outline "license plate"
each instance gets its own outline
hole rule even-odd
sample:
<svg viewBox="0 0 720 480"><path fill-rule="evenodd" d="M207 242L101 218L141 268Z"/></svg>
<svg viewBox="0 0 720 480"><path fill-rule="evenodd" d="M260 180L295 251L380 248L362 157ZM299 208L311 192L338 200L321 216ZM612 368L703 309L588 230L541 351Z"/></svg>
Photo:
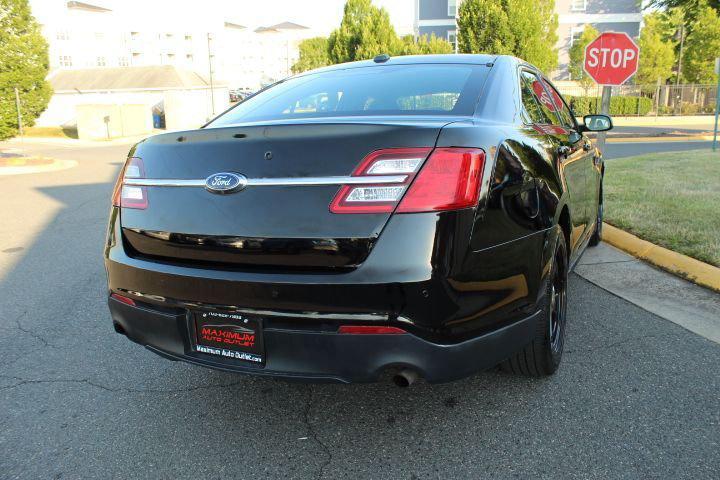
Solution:
<svg viewBox="0 0 720 480"><path fill-rule="evenodd" d="M260 365L264 363L264 349L262 333L262 325L259 319L248 317L244 314L219 312L194 312L196 332L196 351L203 353L246 361L255 364Z"/></svg>

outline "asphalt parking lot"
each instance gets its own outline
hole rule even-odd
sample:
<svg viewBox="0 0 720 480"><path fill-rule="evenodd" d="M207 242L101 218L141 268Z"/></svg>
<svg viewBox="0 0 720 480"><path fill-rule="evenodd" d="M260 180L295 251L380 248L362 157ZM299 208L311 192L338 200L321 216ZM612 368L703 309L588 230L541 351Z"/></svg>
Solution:
<svg viewBox="0 0 720 480"><path fill-rule="evenodd" d="M369 385L307 385L240 376L164 360L113 332L106 304L106 288L101 256L110 190L128 146L73 148L33 145L32 152L79 162L77 167L50 173L0 177L0 429L0 478L418 478L718 478L720 470L720 346L629 303L575 275L571 276L568 335L564 362L557 376L534 381L493 371L450 384L400 389L388 383Z"/></svg>

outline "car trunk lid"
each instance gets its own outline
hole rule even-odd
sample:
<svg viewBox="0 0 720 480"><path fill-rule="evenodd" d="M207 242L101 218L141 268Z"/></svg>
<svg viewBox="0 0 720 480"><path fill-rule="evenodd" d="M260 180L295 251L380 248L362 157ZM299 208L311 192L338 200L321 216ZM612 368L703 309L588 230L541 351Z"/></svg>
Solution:
<svg viewBox="0 0 720 480"><path fill-rule="evenodd" d="M433 147L441 127L450 121L446 118L397 119L324 119L320 121L305 121L301 124L279 123L203 129L195 131L164 134L145 140L136 146L130 155L142 159L145 179L195 180L196 186L146 186L148 204L146 209L122 208L121 217L124 239L129 251L134 254L179 263L210 265L226 268L239 266L307 268L357 267L367 256L392 213L352 214L332 214L328 208L341 185L250 185L240 191L223 195L211 192L202 187L206 178L219 172L236 172L251 180L280 178L301 181L320 178L349 176L369 153L382 149L402 147Z"/></svg>

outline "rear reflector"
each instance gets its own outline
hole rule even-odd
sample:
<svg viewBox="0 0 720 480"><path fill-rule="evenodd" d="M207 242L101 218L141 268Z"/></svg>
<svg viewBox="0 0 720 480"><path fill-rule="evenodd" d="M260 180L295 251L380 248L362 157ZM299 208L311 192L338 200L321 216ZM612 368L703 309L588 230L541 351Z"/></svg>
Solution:
<svg viewBox="0 0 720 480"><path fill-rule="evenodd" d="M127 159L126 163L120 174L116 183L113 195L113 206L119 206L124 208L143 209L148 207L147 191L147 187L124 185L122 180L132 178L144 178L144 164L140 158L132 157Z"/></svg>
<svg viewBox="0 0 720 480"><path fill-rule="evenodd" d="M431 149L427 148L408 148L406 149L390 149L373 152L364 159L351 175L365 177L369 180L367 185L345 185L339 190L330 206L331 213L389 213L395 210L399 213L410 213L455 210L477 206L486 154L481 149L463 148L437 148L426 158ZM376 185L372 184L372 175L407 175L402 183Z"/></svg>
<svg viewBox="0 0 720 480"><path fill-rule="evenodd" d="M118 301L127 305L133 306L137 306L134 300L130 298L114 293L112 293L110 297Z"/></svg>
<svg viewBox="0 0 720 480"><path fill-rule="evenodd" d="M372 326L350 325L339 326L338 333L345 334L375 334L373 335L382 334L406 334L407 332L401 328L388 326Z"/></svg>

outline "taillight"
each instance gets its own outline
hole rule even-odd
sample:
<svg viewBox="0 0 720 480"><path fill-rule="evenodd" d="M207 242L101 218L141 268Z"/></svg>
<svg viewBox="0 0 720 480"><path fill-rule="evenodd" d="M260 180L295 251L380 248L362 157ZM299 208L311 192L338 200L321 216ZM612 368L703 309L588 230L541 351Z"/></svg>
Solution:
<svg viewBox="0 0 720 480"><path fill-rule="evenodd" d="M403 329L397 327L387 326L377 326L355 325L343 325L338 328L338 333L345 334L369 334L376 335L381 334L385 335L390 334L406 334L407 332Z"/></svg>
<svg viewBox="0 0 720 480"><path fill-rule="evenodd" d="M368 184L343 185L330 205L330 211L334 213L388 213L394 210L399 213L409 213L454 210L477 206L486 153L478 148L436 148L424 162L423 161L431 149L426 148L406 149L391 149L374 152L367 157L352 174L353 177L364 177L368 179ZM404 175L404 180L393 183L372 184L371 179L372 175Z"/></svg>
<svg viewBox="0 0 720 480"><path fill-rule="evenodd" d="M439 148L434 150L399 205L396 212L401 213L438 211L462 209L476 206L479 198L480 188L485 158L484 151L479 149L459 148Z"/></svg>
<svg viewBox="0 0 720 480"><path fill-rule="evenodd" d="M130 157L121 171L114 188L112 205L125 208L144 209L148 207L147 187L124 184L125 179L133 179L144 178L145 174L144 165L140 158Z"/></svg>
<svg viewBox="0 0 720 480"><path fill-rule="evenodd" d="M368 155L352 173L352 177L364 177L367 183L345 185L340 188L330 206L330 212L342 214L351 213L387 213L392 212L432 148L399 148L375 151ZM399 180L392 183L373 183L373 177L385 179L396 175Z"/></svg>

